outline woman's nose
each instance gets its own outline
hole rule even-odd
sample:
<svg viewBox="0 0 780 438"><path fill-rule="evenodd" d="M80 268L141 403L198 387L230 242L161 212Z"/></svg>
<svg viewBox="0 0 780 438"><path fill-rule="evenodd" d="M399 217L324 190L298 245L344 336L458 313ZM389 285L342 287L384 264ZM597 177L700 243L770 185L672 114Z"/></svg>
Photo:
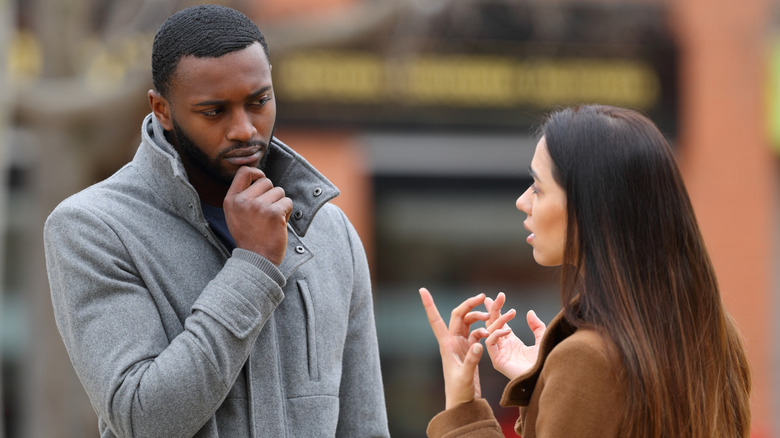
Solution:
<svg viewBox="0 0 780 438"><path fill-rule="evenodd" d="M517 209L529 215L531 214L531 188L529 187L516 201L516 205Z"/></svg>

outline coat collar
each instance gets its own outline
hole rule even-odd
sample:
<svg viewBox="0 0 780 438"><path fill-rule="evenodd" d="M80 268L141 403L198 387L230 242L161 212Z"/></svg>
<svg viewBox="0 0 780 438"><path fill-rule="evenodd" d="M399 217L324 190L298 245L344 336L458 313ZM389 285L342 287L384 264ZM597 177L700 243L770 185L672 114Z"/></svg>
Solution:
<svg viewBox="0 0 780 438"><path fill-rule="evenodd" d="M286 194L293 202L294 207L289 224L300 237L305 235L317 211L324 205L339 194L339 189L301 156L274 136L269 146L265 172L274 185L284 188ZM175 210L182 212L193 210L193 203L200 205L197 193L188 180L182 161L175 149L165 138L163 128L151 112L144 120L142 128L142 141L134 161L142 162L138 170L142 177L147 180L160 197L173 206ZM180 184L170 184L175 180Z"/></svg>

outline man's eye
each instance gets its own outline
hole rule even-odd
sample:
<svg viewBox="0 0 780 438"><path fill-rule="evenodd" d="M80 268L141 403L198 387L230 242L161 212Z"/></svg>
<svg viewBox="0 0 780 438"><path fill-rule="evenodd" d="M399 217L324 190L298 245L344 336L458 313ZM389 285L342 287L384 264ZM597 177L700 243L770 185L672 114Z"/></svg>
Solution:
<svg viewBox="0 0 780 438"><path fill-rule="evenodd" d="M209 109L211 110L202 111L202 114L207 117L214 117L220 114L221 110L217 109Z"/></svg>

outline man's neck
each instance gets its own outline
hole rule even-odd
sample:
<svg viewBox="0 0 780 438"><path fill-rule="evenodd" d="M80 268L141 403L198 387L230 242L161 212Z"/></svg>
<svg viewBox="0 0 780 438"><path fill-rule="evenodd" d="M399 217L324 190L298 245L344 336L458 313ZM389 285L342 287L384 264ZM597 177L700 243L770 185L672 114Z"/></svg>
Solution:
<svg viewBox="0 0 780 438"><path fill-rule="evenodd" d="M229 186L216 182L202 173L196 168L185 165L189 181L192 184L202 201L207 203L213 206L222 208L223 202Z"/></svg>
<svg viewBox="0 0 780 438"><path fill-rule="evenodd" d="M170 131L166 131L165 136L169 143L173 145L179 155L186 172L189 181L195 189L202 201L216 207L222 208L224 199L229 188L229 184L225 184L214 180L212 176L203 171L189 160L186 155L180 153L176 146L175 139Z"/></svg>

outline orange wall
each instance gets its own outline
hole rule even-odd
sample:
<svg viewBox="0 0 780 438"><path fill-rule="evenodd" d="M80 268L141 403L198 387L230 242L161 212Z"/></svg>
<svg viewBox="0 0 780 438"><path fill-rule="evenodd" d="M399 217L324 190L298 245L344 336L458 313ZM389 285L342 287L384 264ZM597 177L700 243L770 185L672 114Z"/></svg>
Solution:
<svg viewBox="0 0 780 438"><path fill-rule="evenodd" d="M773 332L772 321L775 250L777 163L770 149L763 111L766 33L768 28L769 4L767 0L753 0L745 2L713 2L709 0L676 0L672 3L675 14L675 23L681 45L680 108L680 145L682 170L717 273L726 306L737 322L744 336L753 375L753 437L772 437L777 429L774 420L772 349Z"/></svg>
<svg viewBox="0 0 780 438"><path fill-rule="evenodd" d="M256 0L252 1L247 1L247 6L241 9L249 16L261 18L261 21L266 22L293 17L310 16L318 16L336 11L346 6L352 5L360 2L362 0L265 0L259 1Z"/></svg>

